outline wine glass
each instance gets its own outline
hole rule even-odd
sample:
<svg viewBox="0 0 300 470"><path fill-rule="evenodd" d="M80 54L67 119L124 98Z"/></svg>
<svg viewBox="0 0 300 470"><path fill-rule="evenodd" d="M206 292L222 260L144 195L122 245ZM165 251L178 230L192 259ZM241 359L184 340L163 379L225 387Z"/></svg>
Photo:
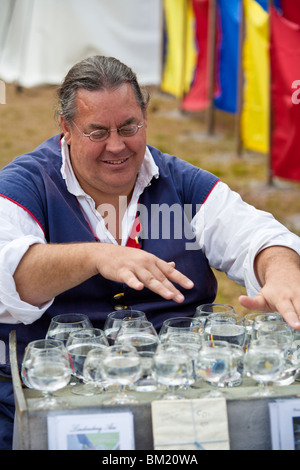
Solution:
<svg viewBox="0 0 300 470"><path fill-rule="evenodd" d="M253 341L249 349L246 353L244 359L244 370L246 375L254 379L259 385L259 389L252 395L260 397L269 396L273 395L273 390L267 385L279 379L283 369L284 360L282 352L276 341L264 338L262 339Z"/></svg>
<svg viewBox="0 0 300 470"><path fill-rule="evenodd" d="M25 349L22 362L21 369L21 375L23 383L29 388L31 388L30 384L27 379L28 375L28 370L31 366L31 360L32 350L56 349L60 349L63 352L67 353L64 345L62 341L58 340L44 339L38 339L40 340L35 340L28 343Z"/></svg>
<svg viewBox="0 0 300 470"><path fill-rule="evenodd" d="M283 366L282 371L278 379L275 379L273 382L274 385L279 386L284 386L291 385L297 378L299 373L300 367L300 349L295 349L297 350L292 351L290 355L284 358Z"/></svg>
<svg viewBox="0 0 300 470"><path fill-rule="evenodd" d="M216 340L212 341L206 340L202 344L197 358L195 362L195 369L196 377L215 387L223 388L226 384L226 380L231 370L232 356L230 345L228 342ZM219 397L224 395L219 390L215 389L203 394L206 397Z"/></svg>
<svg viewBox="0 0 300 470"><path fill-rule="evenodd" d="M297 365L293 359L295 359L296 355L294 340L294 331L286 322L278 320L280 321L265 321L260 324L257 330L257 339L269 339L274 340L281 350L283 355L283 366L281 374L279 378L273 381L273 385L289 385L294 382L297 372Z"/></svg>
<svg viewBox="0 0 300 470"><path fill-rule="evenodd" d="M141 311L129 309L124 309L120 310L116 310L108 314L106 319L104 325L103 329L105 333L109 343L109 345L113 345L115 340L116 335L122 325L123 321L132 320L147 320L145 313Z"/></svg>
<svg viewBox="0 0 300 470"><path fill-rule="evenodd" d="M94 395L103 392L105 388L106 384L102 377L100 364L102 360L103 354L104 349L107 347L103 345L103 347L98 347L91 349L88 353L84 362L83 369L83 380L86 385L85 395Z"/></svg>
<svg viewBox="0 0 300 470"><path fill-rule="evenodd" d="M68 406L64 402L56 398L53 394L54 392L63 388L68 384L71 376L71 370L68 356L65 351L59 348L49 348L43 349L31 348L30 359L31 363L27 371L27 380L31 388L41 391L45 397L37 404L38 408L53 408L61 406Z"/></svg>
<svg viewBox="0 0 300 470"><path fill-rule="evenodd" d="M275 340L280 341L280 336L287 337L289 338L290 343L292 343L294 339L294 331L292 327L283 321L278 321L272 320L274 321L264 321L260 323L258 322L256 330L256 336L259 340L262 336L266 336L270 338L273 337Z"/></svg>
<svg viewBox="0 0 300 470"><path fill-rule="evenodd" d="M196 358L203 340L203 328L204 324L201 318L178 317L166 320L163 324L160 330L160 334L159 334L161 342L167 342L171 344L176 344L182 347L189 356L192 361L193 374L188 382L187 380L183 388L187 388L195 382L194 363L195 358Z"/></svg>
<svg viewBox="0 0 300 470"><path fill-rule="evenodd" d="M191 358L186 350L181 347L180 345L166 342L159 344L153 358L154 360L154 372L156 379L159 384L167 387L168 392L161 397L169 400L176 399L180 399L184 398L176 391L181 387L184 387L188 384L193 383L193 367Z"/></svg>
<svg viewBox="0 0 300 470"><path fill-rule="evenodd" d="M207 304L203 304L198 306L195 311L194 318L203 317L205 317L213 313L219 314L226 313L236 313L234 307L230 305L226 304L216 303L209 303Z"/></svg>
<svg viewBox="0 0 300 470"><path fill-rule="evenodd" d="M225 313L223 314L210 314L207 318L205 325L204 332L204 336L206 340L215 340L226 341L231 344L236 344L240 346L244 346L246 337L246 329L244 323L243 317L237 314L233 313Z"/></svg>
<svg viewBox="0 0 300 470"><path fill-rule="evenodd" d="M152 371L153 373L153 356L160 341L157 333L152 323L145 320L130 320L124 321L116 336L114 344L130 344L134 346L140 355L141 361L142 373L140 379L137 380L134 385L135 390L142 391L150 391L156 389L156 384L153 378Z"/></svg>
<svg viewBox="0 0 300 470"><path fill-rule="evenodd" d="M164 321L160 329L159 334L160 341L163 342L167 341L170 336L175 334L178 335L183 335L187 333L193 333L199 335L199 338L203 333L203 322L201 318L185 317L174 317L168 319Z"/></svg>
<svg viewBox="0 0 300 470"><path fill-rule="evenodd" d="M103 331L97 328L86 328L73 331L69 334L66 346L70 359L72 370L72 374L81 382L72 388L72 393L80 395L91 395L91 390L83 384L80 383L84 380L83 371L83 367L88 353L91 349L98 348L103 349L109 347L108 341Z"/></svg>
<svg viewBox="0 0 300 470"><path fill-rule="evenodd" d="M240 386L242 383L243 372L244 366L244 348L239 345L235 344L230 344L231 354L231 366L230 371L226 379L226 386L231 387Z"/></svg>
<svg viewBox="0 0 300 470"><path fill-rule="evenodd" d="M58 339L62 341L66 344L70 332L76 330L86 328L92 328L93 326L88 316L84 314L76 313L69 313L67 314L61 314L54 317L51 320L46 336L47 339Z"/></svg>
<svg viewBox="0 0 300 470"><path fill-rule="evenodd" d="M285 323L285 321L279 312L270 312L264 313L260 312L259 314L254 317L253 330L253 340L257 339L257 332L261 325L265 322L278 322Z"/></svg>
<svg viewBox="0 0 300 470"><path fill-rule="evenodd" d="M203 340L202 336L197 333L192 332L188 331L178 333L174 331L169 331L166 338L164 342L168 342L168 344L174 344L182 347L189 356L192 361L193 365L195 360L198 354L202 344Z"/></svg>
<svg viewBox="0 0 300 470"><path fill-rule="evenodd" d="M114 344L114 345L107 347L103 353L102 359L100 365L101 373L104 380L109 384L118 386L119 390L119 393L103 402L104 404L113 405L137 403L137 400L125 393L126 387L134 383L141 375L141 359L135 347L129 344Z"/></svg>
<svg viewBox="0 0 300 470"><path fill-rule="evenodd" d="M246 330L245 347L246 351L249 347L252 341L256 339L256 333L254 329L255 323L255 319L261 314L258 312L251 312L253 313L249 313L244 316L244 322Z"/></svg>

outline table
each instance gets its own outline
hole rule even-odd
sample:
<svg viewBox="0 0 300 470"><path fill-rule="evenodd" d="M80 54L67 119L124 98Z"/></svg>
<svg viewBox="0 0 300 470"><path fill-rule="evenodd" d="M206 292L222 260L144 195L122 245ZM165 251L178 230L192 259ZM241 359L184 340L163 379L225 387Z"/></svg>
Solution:
<svg viewBox="0 0 300 470"><path fill-rule="evenodd" d="M274 387L275 394L267 398L257 398L251 396L255 389L255 383L250 379L245 378L241 387L226 388L226 398L230 444L230 450L272 450L269 413L269 402L277 398L284 398L291 399L300 396L300 382L294 382L291 386L279 387ZM52 410L41 410L36 407L37 401L41 396L39 392L23 387L19 373L16 355L16 339L13 331L10 337L10 357L16 406L14 445L15 450L48 450L47 433L47 414ZM93 413L101 411L110 412L128 409L134 414L134 429L139 431L135 433L135 450L153 450L153 443L151 409L151 402L160 398L161 391L147 392L130 392L138 398L139 404L127 406L109 407L103 404L104 394L87 397L78 396L71 393L71 385L55 393L63 397L69 406L61 410L68 413L76 413L80 412ZM199 398L206 385L202 383L200 388L191 388L183 392L188 399Z"/></svg>

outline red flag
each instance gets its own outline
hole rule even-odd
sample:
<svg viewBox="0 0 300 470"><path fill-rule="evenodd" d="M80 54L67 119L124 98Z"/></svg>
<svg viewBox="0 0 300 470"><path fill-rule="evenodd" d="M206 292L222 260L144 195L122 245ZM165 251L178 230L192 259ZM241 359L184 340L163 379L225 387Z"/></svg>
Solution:
<svg viewBox="0 0 300 470"><path fill-rule="evenodd" d="M299 91L300 83L300 24L294 23L279 15L275 8L271 8L271 32L270 49L271 81L272 122L271 141L271 167L273 176L300 181L300 95Z"/></svg>
<svg viewBox="0 0 300 470"><path fill-rule="evenodd" d="M193 82L189 91L181 102L181 109L192 112L201 111L205 109L209 106L209 85L208 62L208 29L209 7L209 0L193 0L193 6L196 23L196 40L198 52L196 68Z"/></svg>
<svg viewBox="0 0 300 470"><path fill-rule="evenodd" d="M299 1L295 0L280 0L280 7L282 11L283 15L283 17L295 23L300 24L300 14Z"/></svg>

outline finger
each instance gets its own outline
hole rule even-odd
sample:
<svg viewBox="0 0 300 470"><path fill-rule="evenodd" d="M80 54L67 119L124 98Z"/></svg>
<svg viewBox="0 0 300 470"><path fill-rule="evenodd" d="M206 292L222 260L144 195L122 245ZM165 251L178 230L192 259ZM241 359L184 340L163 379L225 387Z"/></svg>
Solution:
<svg viewBox="0 0 300 470"><path fill-rule="evenodd" d="M120 273L121 278L120 282L124 282L126 284L131 288L137 290L142 290L144 287L144 283L139 279L138 279L134 273L130 271L126 271L126 272L123 277Z"/></svg>
<svg viewBox="0 0 300 470"><path fill-rule="evenodd" d="M241 305L245 308L249 310L251 310L271 311L271 310L263 295L259 294L255 297L249 297L246 295L241 295L238 300Z"/></svg>
<svg viewBox="0 0 300 470"><path fill-rule="evenodd" d="M184 300L184 296L182 294L167 278L156 266L151 266L151 271L147 269L140 270L138 275L139 279L143 282L145 286L154 292L166 299L171 299L179 303L180 303Z"/></svg>
<svg viewBox="0 0 300 470"><path fill-rule="evenodd" d="M173 266L171 267L175 267L175 262L173 261L169 262L168 261L168 265Z"/></svg>
<svg viewBox="0 0 300 470"><path fill-rule="evenodd" d="M284 300L279 303L276 307L276 309L290 326L295 329L300 329L300 320L295 308L291 300Z"/></svg>
<svg viewBox="0 0 300 470"><path fill-rule="evenodd" d="M145 286L165 299L171 299L179 303L180 303L184 300L184 296L175 288L172 283L168 281L166 277L160 272L162 271L157 270L156 277L148 270L139 268L138 272L135 273L127 269L123 269L119 271L119 278L120 282L124 282L130 287L136 290L142 290Z"/></svg>
<svg viewBox="0 0 300 470"><path fill-rule="evenodd" d="M292 302L288 300L282 301L272 308L268 304L264 298L263 294L259 294L254 298L243 295L239 297L239 301L242 306L250 310L256 310L269 312L274 311L278 311L290 326L295 329L300 329L300 320L298 315L294 307Z"/></svg>
<svg viewBox="0 0 300 470"><path fill-rule="evenodd" d="M165 261L158 259L156 264L159 269L164 275L169 280L178 284L182 287L186 289L191 289L194 285L194 284L191 279L190 279L175 268L172 264L173 263L166 263Z"/></svg>

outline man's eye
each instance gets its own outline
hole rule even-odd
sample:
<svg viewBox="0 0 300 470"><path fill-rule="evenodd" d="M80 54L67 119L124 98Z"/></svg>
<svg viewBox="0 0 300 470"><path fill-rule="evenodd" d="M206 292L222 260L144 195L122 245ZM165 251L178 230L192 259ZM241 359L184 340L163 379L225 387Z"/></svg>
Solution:
<svg viewBox="0 0 300 470"><path fill-rule="evenodd" d="M136 132L136 127L138 126L132 125L128 126L125 126L119 129L119 133L124 136L129 135L131 135Z"/></svg>
<svg viewBox="0 0 300 470"><path fill-rule="evenodd" d="M103 129L104 130L99 130L91 133L91 136L95 139L100 139L107 135L108 133L108 131Z"/></svg>

